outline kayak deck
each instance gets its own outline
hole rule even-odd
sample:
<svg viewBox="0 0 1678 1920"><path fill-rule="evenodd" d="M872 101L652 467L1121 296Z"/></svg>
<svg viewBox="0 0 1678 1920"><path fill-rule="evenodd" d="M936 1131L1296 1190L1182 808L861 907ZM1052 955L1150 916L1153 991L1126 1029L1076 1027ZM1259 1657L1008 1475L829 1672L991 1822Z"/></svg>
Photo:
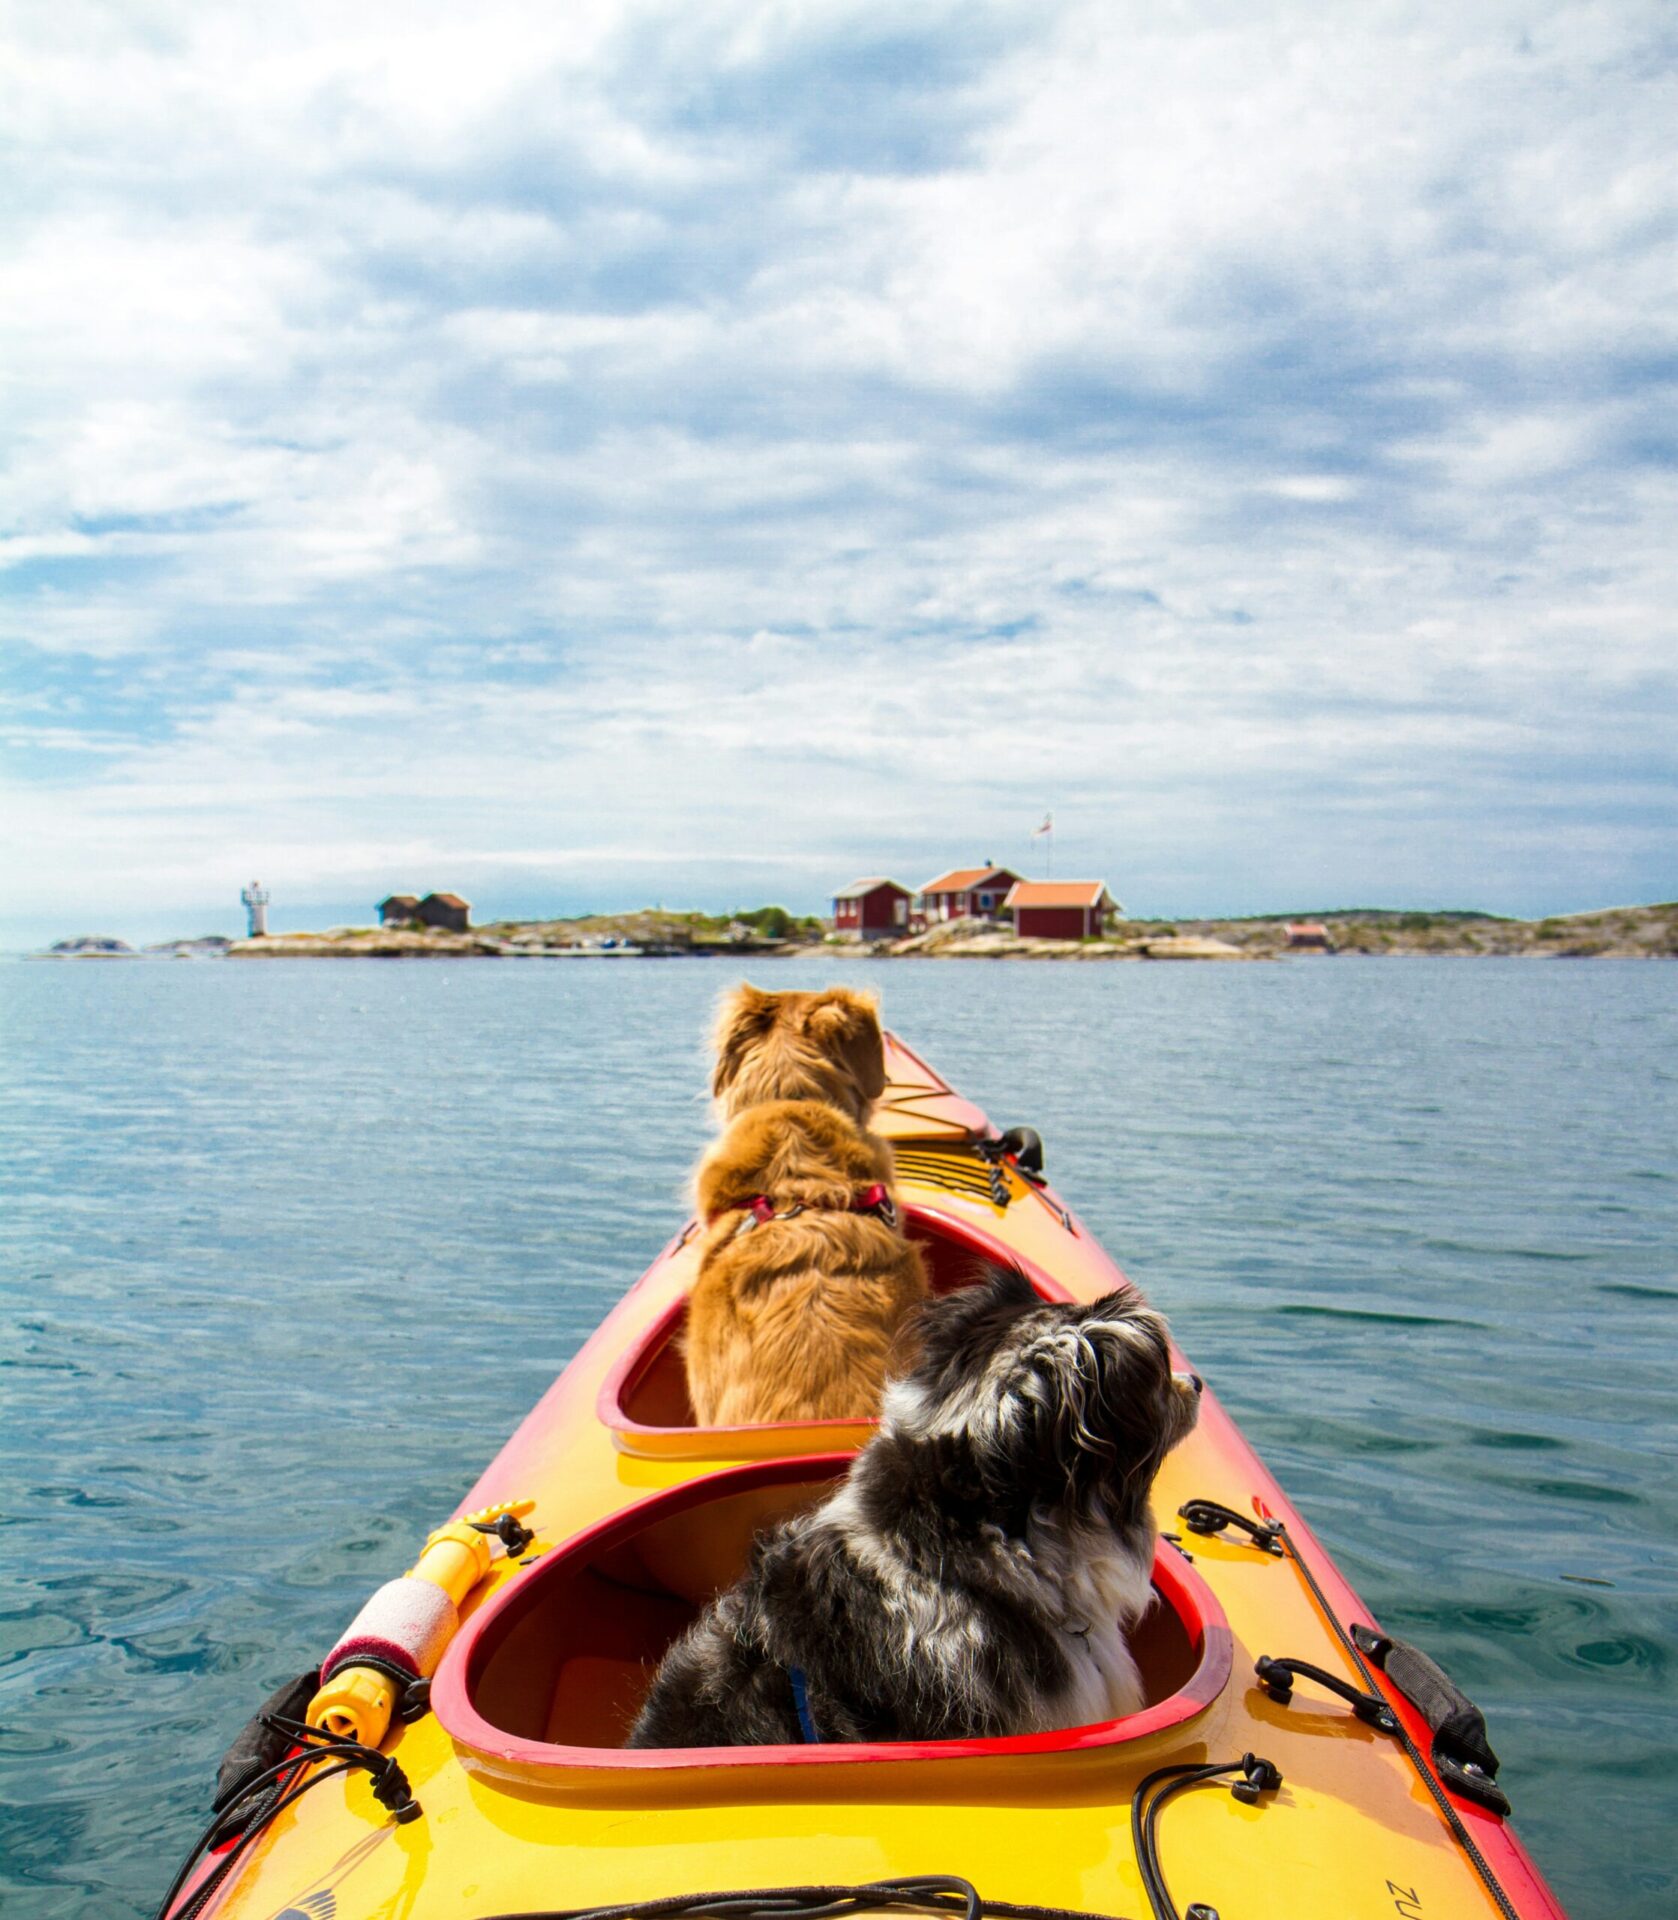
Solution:
<svg viewBox="0 0 1678 1920"><path fill-rule="evenodd" d="M1179 1795L1160 1821L1160 1862L1177 1904L1297 1920L1426 1920L1513 1912L1531 1920L1561 1912L1504 1819L1428 1779L1399 1742L1305 1679L1288 1705L1272 1700L1253 1673L1261 1655L1307 1661L1365 1691L1344 1633L1371 1618L1208 1389L1195 1432L1164 1462L1153 1500L1162 1528L1154 1610L1138 1641L1150 1700L1129 1720L1006 1741L626 1752L620 1745L660 1651L706 1599L738 1574L755 1527L823 1493L870 1430L858 1421L699 1430L688 1411L676 1342L699 1254L690 1224L620 1301L462 1501L460 1513L516 1496L533 1496L536 1542L519 1560L497 1559L434 1678L431 1713L389 1734L424 1816L393 1826L360 1773L325 1782L277 1820L209 1907L216 1914L263 1920L285 1910L411 1920L457 1920L735 1888L957 1873L993 1899L1140 1918L1151 1909L1131 1838L1131 1802L1142 1779L1162 1766L1266 1757L1282 1772L1281 1788L1248 1805L1215 1783ZM994 1152L991 1123L895 1039L876 1124L894 1140L908 1228L926 1250L935 1287L960 1285L979 1255L1014 1261L1048 1297L1095 1299L1126 1281L1053 1189ZM1289 1552L1267 1551L1236 1529L1202 1538L1173 1517L1190 1499L1285 1523ZM1401 1694L1385 1689L1393 1715L1425 1755L1430 1732ZM1510 1904L1502 1906L1460 1841L1467 1834Z"/></svg>

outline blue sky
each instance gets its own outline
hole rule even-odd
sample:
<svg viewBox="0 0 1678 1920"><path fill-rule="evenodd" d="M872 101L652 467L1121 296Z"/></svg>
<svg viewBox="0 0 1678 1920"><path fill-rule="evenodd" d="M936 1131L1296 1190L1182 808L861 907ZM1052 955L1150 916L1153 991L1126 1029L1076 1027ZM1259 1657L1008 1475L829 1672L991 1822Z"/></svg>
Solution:
<svg viewBox="0 0 1678 1920"><path fill-rule="evenodd" d="M141 938L238 926L237 888L260 875L281 927L362 920L389 889L456 888L488 915L776 899L807 909L862 871L915 881L967 859L1029 863L1028 830L1054 809L1057 871L1102 877L1139 914L1429 903L1531 913L1678 896L1678 172L1678 28L1663 5L733 6L326 6L81 5L14 12L0 60L0 945L103 930Z"/></svg>

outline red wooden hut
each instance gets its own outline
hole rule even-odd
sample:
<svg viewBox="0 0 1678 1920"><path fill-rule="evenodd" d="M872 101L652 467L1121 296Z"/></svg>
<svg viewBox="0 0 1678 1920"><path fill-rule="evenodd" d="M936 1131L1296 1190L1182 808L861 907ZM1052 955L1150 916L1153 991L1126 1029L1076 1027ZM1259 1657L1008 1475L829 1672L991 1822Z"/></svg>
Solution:
<svg viewBox="0 0 1678 1920"><path fill-rule="evenodd" d="M1004 904L1013 910L1017 933L1026 938L1076 939L1100 936L1106 916L1119 910L1103 883L1096 881L1021 881L1012 886Z"/></svg>
<svg viewBox="0 0 1678 1920"><path fill-rule="evenodd" d="M1008 889L1020 881L1020 876L1007 869L988 865L980 868L951 870L927 882L918 895L918 912L925 925L962 918L995 919L1003 906Z"/></svg>
<svg viewBox="0 0 1678 1920"><path fill-rule="evenodd" d="M888 877L866 877L837 892L833 898L833 917L836 932L847 937L869 940L902 935L907 929L911 891Z"/></svg>
<svg viewBox="0 0 1678 1920"><path fill-rule="evenodd" d="M1321 923L1311 922L1292 922L1285 925L1286 944L1290 949L1310 951L1332 951L1332 941L1327 927Z"/></svg>

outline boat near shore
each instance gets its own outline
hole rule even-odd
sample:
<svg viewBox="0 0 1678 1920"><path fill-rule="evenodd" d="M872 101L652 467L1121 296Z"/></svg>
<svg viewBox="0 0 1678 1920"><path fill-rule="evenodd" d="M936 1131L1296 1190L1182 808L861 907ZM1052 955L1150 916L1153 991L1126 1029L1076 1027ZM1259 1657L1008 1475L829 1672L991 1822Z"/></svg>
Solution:
<svg viewBox="0 0 1678 1920"><path fill-rule="evenodd" d="M615 1306L420 1554L409 1580L450 1590L421 1654L393 1645L382 1671L365 1630L333 1672L333 1744L281 1716L281 1758L252 1786L224 1777L223 1828L164 1903L173 1920L476 1920L534 1914L836 1914L885 1909L1240 1920L1558 1920L1560 1909L1514 1833L1483 1721L1424 1655L1385 1635L1207 1386L1196 1431L1166 1460L1153 1496L1160 1526L1150 1608L1132 1642L1148 1688L1144 1707L1125 1719L995 1740L630 1751L622 1744L656 1664L671 1640L740 1571L755 1531L829 1493L872 1429L858 1421L706 1429L693 1423L679 1345L699 1251L689 1220ZM895 1037L874 1125L893 1142L904 1217L938 1292L969 1284L982 1259L1013 1263L1046 1299L1093 1299L1128 1283L1044 1174L1041 1145L1027 1128L1005 1134Z"/></svg>

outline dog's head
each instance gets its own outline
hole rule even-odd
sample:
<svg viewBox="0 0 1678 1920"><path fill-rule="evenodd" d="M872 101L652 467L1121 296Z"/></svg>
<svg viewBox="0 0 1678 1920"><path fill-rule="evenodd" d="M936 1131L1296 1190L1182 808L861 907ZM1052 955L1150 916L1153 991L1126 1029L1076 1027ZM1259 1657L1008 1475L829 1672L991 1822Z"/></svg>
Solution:
<svg viewBox="0 0 1678 1920"><path fill-rule="evenodd" d="M884 1043L874 998L840 986L817 992L765 992L744 983L723 998L715 1027L716 1062L711 1089L726 1119L768 1100L814 1099L840 1108L862 1125L885 1084Z"/></svg>
<svg viewBox="0 0 1678 1920"><path fill-rule="evenodd" d="M1098 1502L1114 1525L1134 1525L1147 1511L1148 1492L1164 1455L1193 1429L1198 1415L1199 1382L1194 1376L1173 1374L1165 1320L1130 1291L1116 1292L1090 1304L1044 1302L1018 1269L992 1268L983 1282L931 1303L919 1320L920 1355L912 1370L886 1390L885 1424L906 1440L953 1443L962 1449L988 1496L1002 1503L1085 1510Z"/></svg>

